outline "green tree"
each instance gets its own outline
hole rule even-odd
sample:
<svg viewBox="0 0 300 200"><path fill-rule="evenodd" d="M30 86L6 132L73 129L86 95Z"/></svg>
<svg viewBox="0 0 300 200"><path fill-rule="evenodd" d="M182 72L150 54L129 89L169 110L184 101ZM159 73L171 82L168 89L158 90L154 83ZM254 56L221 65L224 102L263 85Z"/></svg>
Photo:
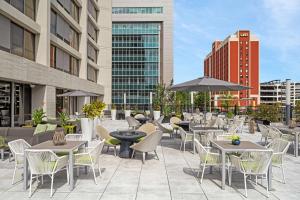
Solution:
<svg viewBox="0 0 300 200"><path fill-rule="evenodd" d="M294 108L295 117L297 122L299 122L300 120L300 100L297 100Z"/></svg>
<svg viewBox="0 0 300 200"><path fill-rule="evenodd" d="M228 113L230 106L231 108L234 104L233 105L234 101L233 103L234 97L229 93L225 93L227 94L222 95L221 99L222 97L221 105L224 109L225 107L225 109Z"/></svg>
<svg viewBox="0 0 300 200"><path fill-rule="evenodd" d="M205 106L205 102L206 104L206 106L209 107L210 101L209 93L207 92L198 92L194 97L194 101L195 107L201 109L199 108L204 108Z"/></svg>

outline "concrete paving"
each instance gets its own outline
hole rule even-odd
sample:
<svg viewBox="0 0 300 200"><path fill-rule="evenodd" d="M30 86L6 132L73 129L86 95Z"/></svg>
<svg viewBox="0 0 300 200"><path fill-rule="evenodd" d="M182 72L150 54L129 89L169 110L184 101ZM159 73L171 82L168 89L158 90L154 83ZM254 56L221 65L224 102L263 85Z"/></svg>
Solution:
<svg viewBox="0 0 300 200"><path fill-rule="evenodd" d="M211 175L207 169L202 185L196 175L198 171L199 159L197 155L192 154L191 147L187 144L187 151L183 152L179 151L180 139L171 139L167 136L162 139L161 145L157 149L159 161L150 152L144 165L141 163L141 155L138 153L134 159L123 159L113 156L113 149L106 153L106 147L101 156L101 160L102 178L97 174L98 185L94 183L92 172L85 174L84 169L76 179L75 189L70 193L65 172L61 172L54 178L54 196L50 199L81 200L154 200L190 200L213 199L246 199L244 196L244 189L243 176L237 172L233 173L232 187L227 185L225 190L220 189L221 179L219 168L214 168ZM279 169L274 168L273 189L270 194L270 198L266 198L266 181L264 180L262 186L260 180L257 186L253 180L248 180L248 199L253 199L257 200L264 199L300 199L300 157L296 158L289 153L285 158L286 184L281 183L281 173ZM9 162L7 158L5 161L0 161L0 200L15 200L28 199L28 191L23 191L22 182L11 185L11 181L13 172L13 162ZM45 177L43 185L35 183L33 185L34 192L31 199L49 199L50 191L50 178ZM106 120L102 124L111 131L118 129L126 129L128 124L124 121L110 121ZM241 137L255 141L259 141L260 137L259 133L252 135L248 134L246 128ZM15 180L21 180L21 174L22 170L19 170Z"/></svg>

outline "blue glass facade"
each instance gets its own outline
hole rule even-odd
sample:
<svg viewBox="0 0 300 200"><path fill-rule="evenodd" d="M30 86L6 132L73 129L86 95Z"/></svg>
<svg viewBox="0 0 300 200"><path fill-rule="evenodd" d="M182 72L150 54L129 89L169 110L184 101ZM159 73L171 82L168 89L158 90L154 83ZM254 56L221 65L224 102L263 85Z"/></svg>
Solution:
<svg viewBox="0 0 300 200"><path fill-rule="evenodd" d="M112 45L113 49L112 56L113 61L112 66L112 104L123 104L124 100L124 93L126 93L126 103L132 105L148 106L149 102L149 93L154 90L159 81L160 46L160 31L161 23L113 23L113 41Z"/></svg>

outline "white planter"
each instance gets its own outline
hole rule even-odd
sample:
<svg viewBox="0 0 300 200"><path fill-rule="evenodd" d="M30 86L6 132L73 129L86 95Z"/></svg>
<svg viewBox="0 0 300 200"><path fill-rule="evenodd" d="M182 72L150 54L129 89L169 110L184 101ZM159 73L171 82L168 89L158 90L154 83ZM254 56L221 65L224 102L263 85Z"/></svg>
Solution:
<svg viewBox="0 0 300 200"><path fill-rule="evenodd" d="M96 133L96 127L99 125L101 125L101 121L99 117L98 117L94 119L93 128L92 139L96 139L96 135L97 131Z"/></svg>
<svg viewBox="0 0 300 200"><path fill-rule="evenodd" d="M93 127L94 121L94 120L87 118L81 118L81 123L82 135L82 139L86 141L91 142L92 139L94 126Z"/></svg>
<svg viewBox="0 0 300 200"><path fill-rule="evenodd" d="M116 120L116 112L118 112L114 109L112 109L111 112L111 116L112 120Z"/></svg>
<svg viewBox="0 0 300 200"><path fill-rule="evenodd" d="M156 120L160 118L160 113L162 112L158 111L153 111L154 120Z"/></svg>
<svg viewBox="0 0 300 200"><path fill-rule="evenodd" d="M125 118L129 116L131 116L131 110L125 110Z"/></svg>

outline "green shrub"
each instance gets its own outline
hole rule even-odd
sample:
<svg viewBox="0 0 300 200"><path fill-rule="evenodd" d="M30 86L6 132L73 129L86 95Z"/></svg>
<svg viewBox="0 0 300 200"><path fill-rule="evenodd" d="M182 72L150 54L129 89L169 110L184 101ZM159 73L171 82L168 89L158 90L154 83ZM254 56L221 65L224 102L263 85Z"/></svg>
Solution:
<svg viewBox="0 0 300 200"><path fill-rule="evenodd" d="M42 108L38 109L37 109L33 111L32 115L32 119L34 126L38 126L37 125L42 123L43 122L43 118L47 117L46 116L46 115Z"/></svg>

